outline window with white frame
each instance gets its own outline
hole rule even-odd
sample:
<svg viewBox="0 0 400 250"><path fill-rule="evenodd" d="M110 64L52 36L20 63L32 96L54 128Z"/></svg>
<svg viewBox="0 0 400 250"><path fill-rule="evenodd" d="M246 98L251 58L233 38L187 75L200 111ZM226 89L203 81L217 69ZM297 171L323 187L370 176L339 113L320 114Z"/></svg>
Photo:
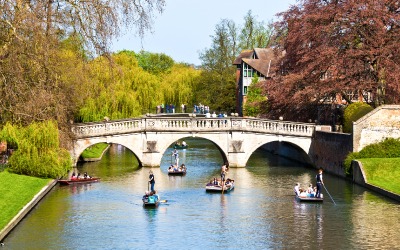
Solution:
<svg viewBox="0 0 400 250"><path fill-rule="evenodd" d="M246 77L252 77L254 76L254 72L253 70L248 64L244 63L243 64L243 76Z"/></svg>

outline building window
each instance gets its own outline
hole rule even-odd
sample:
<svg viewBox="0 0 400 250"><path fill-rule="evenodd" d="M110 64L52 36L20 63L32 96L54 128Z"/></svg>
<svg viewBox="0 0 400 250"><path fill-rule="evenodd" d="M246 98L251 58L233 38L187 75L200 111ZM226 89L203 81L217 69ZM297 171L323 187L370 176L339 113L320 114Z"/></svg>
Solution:
<svg viewBox="0 0 400 250"><path fill-rule="evenodd" d="M244 63L243 66L243 76L246 77L253 77L254 75L253 69L248 65Z"/></svg>
<svg viewBox="0 0 400 250"><path fill-rule="evenodd" d="M247 95L247 92L248 86L244 86L243 93L243 95Z"/></svg>

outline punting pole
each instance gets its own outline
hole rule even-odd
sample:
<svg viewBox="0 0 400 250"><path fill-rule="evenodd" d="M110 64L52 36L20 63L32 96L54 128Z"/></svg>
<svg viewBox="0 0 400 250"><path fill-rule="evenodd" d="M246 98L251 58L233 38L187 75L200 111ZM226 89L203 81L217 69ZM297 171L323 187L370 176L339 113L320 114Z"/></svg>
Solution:
<svg viewBox="0 0 400 250"><path fill-rule="evenodd" d="M332 200L335 205L336 205L336 204L332 197L325 186L326 185L323 185L326 191Z"/></svg>

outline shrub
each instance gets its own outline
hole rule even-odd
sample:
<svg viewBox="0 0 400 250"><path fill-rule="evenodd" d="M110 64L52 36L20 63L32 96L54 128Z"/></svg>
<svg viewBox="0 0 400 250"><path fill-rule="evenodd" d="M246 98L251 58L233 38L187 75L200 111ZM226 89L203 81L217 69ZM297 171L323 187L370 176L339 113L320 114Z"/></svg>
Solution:
<svg viewBox="0 0 400 250"><path fill-rule="evenodd" d="M365 103L359 102L358 102L348 105L344 112L344 122L343 131L346 133L352 133L353 131L353 127L352 125L354 121L356 121L374 109L369 105Z"/></svg>

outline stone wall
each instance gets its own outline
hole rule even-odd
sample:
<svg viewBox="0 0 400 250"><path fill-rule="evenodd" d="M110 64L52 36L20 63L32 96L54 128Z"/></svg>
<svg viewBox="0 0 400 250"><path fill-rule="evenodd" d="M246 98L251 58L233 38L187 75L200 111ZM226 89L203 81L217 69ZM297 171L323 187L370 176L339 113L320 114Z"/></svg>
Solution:
<svg viewBox="0 0 400 250"><path fill-rule="evenodd" d="M368 145L382 141L386 138L400 138L400 105L384 105L377 108L372 111L353 123L353 151L358 152Z"/></svg>
<svg viewBox="0 0 400 250"><path fill-rule="evenodd" d="M345 169L343 163L346 157L352 150L352 136L353 135L349 134L330 132L316 131L315 136L311 145L309 156L313 163L316 168L323 168L327 172L344 177L345 177Z"/></svg>

